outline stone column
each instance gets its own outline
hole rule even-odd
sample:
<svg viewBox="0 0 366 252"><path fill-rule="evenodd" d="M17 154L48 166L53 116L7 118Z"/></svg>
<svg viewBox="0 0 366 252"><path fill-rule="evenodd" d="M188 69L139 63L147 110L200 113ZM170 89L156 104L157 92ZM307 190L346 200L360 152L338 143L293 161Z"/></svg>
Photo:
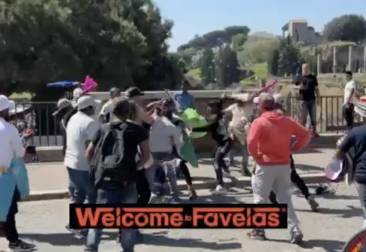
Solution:
<svg viewBox="0 0 366 252"><path fill-rule="evenodd" d="M336 74L337 68L337 58L336 60L337 49L335 45L333 48L333 73Z"/></svg>
<svg viewBox="0 0 366 252"><path fill-rule="evenodd" d="M349 46L348 62L348 69L346 70L352 71L352 45Z"/></svg>

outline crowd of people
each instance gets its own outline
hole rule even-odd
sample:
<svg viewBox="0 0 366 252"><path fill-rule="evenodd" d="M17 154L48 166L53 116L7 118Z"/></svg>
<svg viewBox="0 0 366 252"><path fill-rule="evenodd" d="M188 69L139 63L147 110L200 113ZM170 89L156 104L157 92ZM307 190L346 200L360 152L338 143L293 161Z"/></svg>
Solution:
<svg viewBox="0 0 366 252"><path fill-rule="evenodd" d="M194 186L188 163L181 151L184 144L193 132L208 132L216 144L213 163L217 184L212 193L225 193L224 176L231 176L230 168L225 159L233 152L233 145L235 141L239 142L242 158L241 175L252 177L252 184L254 203L282 203L288 205L288 219L291 243L301 243L303 236L291 199L291 189L292 183L298 187L305 197L313 211L317 211L319 206L306 185L296 171L295 161L292 154L304 148L311 141L311 136L317 137L315 108L318 95L318 84L315 76L309 74L308 65L303 65L303 78L296 81L300 88L302 112L301 124L286 115L286 102L279 85L274 95L267 93L253 95L243 94L225 95L220 99L208 103L208 125L200 127L189 127L180 116L186 109L195 108L194 97L188 92L189 86L187 82L182 83L182 92L145 105L144 93L137 87L129 87L123 95L120 89L115 87L110 90L110 98L99 110L97 101L91 96L83 95L76 90L73 101L65 98L59 100L54 115L60 123L64 139L64 164L68 174L70 199L71 203L121 204L134 203L144 204L161 203L176 203L181 201L181 194L176 183L180 175L184 177L191 201L199 197ZM0 175L5 174L9 168L13 158L24 156L24 148L16 128L8 122L12 103L6 96L0 96L0 144L2 148L0 156ZM339 148L339 157L353 146L357 146L356 177L360 194L363 198L363 206L365 210L365 176L364 165L366 152L365 135L365 126L351 131ZM19 239L15 224L15 216L20 193L15 189L12 195L11 205L3 228L10 247L14 251L30 251L35 247ZM84 230L73 230L66 226L77 237L86 239L85 251L97 252L103 230L96 229ZM125 252L134 251L134 246L142 237L140 231L129 229L119 231L118 241ZM352 129L354 85L352 81L352 73L348 72L344 107L347 124ZM267 239L264 230L256 229L248 233L249 238L262 240ZM305 127L308 114L311 120L311 132ZM255 163L251 169L248 161L250 155ZM233 104L225 108L225 102L229 98ZM248 112L248 106L254 101L255 107Z"/></svg>

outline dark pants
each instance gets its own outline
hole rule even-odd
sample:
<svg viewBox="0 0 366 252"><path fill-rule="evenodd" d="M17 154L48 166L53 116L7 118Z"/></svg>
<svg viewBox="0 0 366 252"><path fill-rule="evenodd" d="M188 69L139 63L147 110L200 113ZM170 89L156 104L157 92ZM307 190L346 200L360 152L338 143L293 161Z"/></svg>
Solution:
<svg viewBox="0 0 366 252"><path fill-rule="evenodd" d="M344 107L343 112L344 119L346 120L347 127L348 129L352 129L354 124L354 105L352 104L348 104Z"/></svg>
<svg viewBox="0 0 366 252"><path fill-rule="evenodd" d="M223 179L223 170L228 170L228 168L224 159L226 155L227 155L231 148L232 142L231 140L228 140L223 143L223 144L218 146L215 153L214 160L214 167L215 169L217 182L219 185L223 185L224 184Z"/></svg>
<svg viewBox="0 0 366 252"><path fill-rule="evenodd" d="M120 205L127 204L135 204L137 201L137 193L136 184L133 183L125 186L117 185L102 185L97 191L97 195L96 204L116 204ZM123 251L128 252L133 252L135 243L136 235L137 231L134 229L121 229L120 236L121 244ZM90 229L87 238L86 247L85 252L97 252L101 238L102 234L102 229Z"/></svg>
<svg viewBox="0 0 366 252"><path fill-rule="evenodd" d="M192 184L192 178L188 167L186 163L188 163L184 160L182 159L180 160L180 164L179 166L180 170L184 176L185 180L187 184L187 185L191 186Z"/></svg>
<svg viewBox="0 0 366 252"><path fill-rule="evenodd" d="M180 159L179 165L179 169L182 173L184 177L187 184L191 186L192 184L192 178L189 169L187 165L187 161L182 158L179 154L176 148L177 147L173 147L173 153L176 157L176 158Z"/></svg>
<svg viewBox="0 0 366 252"><path fill-rule="evenodd" d="M20 197L19 191L16 189L14 193L12 201L7 217L7 219L3 226L5 236L7 240L11 243L17 242L19 238L18 231L17 233L16 225L15 216L18 211L17 202L19 201Z"/></svg>
<svg viewBox="0 0 366 252"><path fill-rule="evenodd" d="M308 115L309 115L311 123L313 130L316 130L316 101L314 100L310 100L312 101L301 101L301 122L303 126L306 126Z"/></svg>
<svg viewBox="0 0 366 252"><path fill-rule="evenodd" d="M291 180L300 190L306 199L308 199L310 195L309 190L303 179L300 177L295 168L294 160L292 156L292 155L290 156L291 162ZM276 196L274 192L272 191L270 195L270 199L272 203L277 204Z"/></svg>
<svg viewBox="0 0 366 252"><path fill-rule="evenodd" d="M148 204L150 200L151 194L150 186L146 176L146 170L144 169L137 171L137 179L136 184L138 196L137 204L147 205Z"/></svg>

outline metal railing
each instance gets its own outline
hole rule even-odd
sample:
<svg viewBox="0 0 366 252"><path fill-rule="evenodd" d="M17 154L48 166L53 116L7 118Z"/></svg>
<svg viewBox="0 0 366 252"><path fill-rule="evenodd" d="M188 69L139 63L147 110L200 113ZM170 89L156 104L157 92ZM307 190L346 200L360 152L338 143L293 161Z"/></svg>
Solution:
<svg viewBox="0 0 366 252"><path fill-rule="evenodd" d="M346 128L346 123L344 119L342 106L343 100L343 96L322 96L318 99L316 107L317 125L317 130L321 133L329 133L333 132L336 133L343 132ZM298 97L291 97L288 99L289 115L299 121L300 121L302 108L301 103ZM354 122L355 126L363 123L363 119L355 112ZM309 123L309 117L308 119L308 125Z"/></svg>
<svg viewBox="0 0 366 252"><path fill-rule="evenodd" d="M11 118L11 122L16 126L21 134L27 129L33 129L33 136L28 139L26 143L37 146L62 146L62 138L60 129L59 124L56 119L52 114L56 109L56 102L28 102L26 103L17 103L15 111L13 111Z"/></svg>
<svg viewBox="0 0 366 252"><path fill-rule="evenodd" d="M62 146L62 137L60 128L56 118L52 114L56 109L56 102L30 102L17 104L17 112L21 112L22 108L29 108L27 113L18 113L19 115L12 121L21 131L24 126L24 120L27 128L34 128L34 136L30 138L29 142L36 146ZM323 133L336 132L334 133L342 132L346 128L345 121L343 117L342 104L343 100L343 96L322 96L318 102L317 107L317 128L319 132ZM300 121L301 113L301 101L295 97L289 97L288 101L288 112L290 116ZM363 119L355 113L355 125L362 123ZM197 108L200 110L204 110L206 108Z"/></svg>

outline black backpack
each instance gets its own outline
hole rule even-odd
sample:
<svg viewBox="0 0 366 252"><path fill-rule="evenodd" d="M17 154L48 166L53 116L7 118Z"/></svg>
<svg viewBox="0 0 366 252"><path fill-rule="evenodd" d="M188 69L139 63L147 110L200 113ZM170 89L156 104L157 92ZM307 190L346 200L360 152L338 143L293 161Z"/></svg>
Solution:
<svg viewBox="0 0 366 252"><path fill-rule="evenodd" d="M119 184L123 185L131 179L132 171L129 170L128 167L123 167L124 151L125 153L124 144L124 134L127 127L127 123L110 123L104 125L101 131L100 137L96 147L94 159L92 161L92 175L95 186L101 182L108 183Z"/></svg>

